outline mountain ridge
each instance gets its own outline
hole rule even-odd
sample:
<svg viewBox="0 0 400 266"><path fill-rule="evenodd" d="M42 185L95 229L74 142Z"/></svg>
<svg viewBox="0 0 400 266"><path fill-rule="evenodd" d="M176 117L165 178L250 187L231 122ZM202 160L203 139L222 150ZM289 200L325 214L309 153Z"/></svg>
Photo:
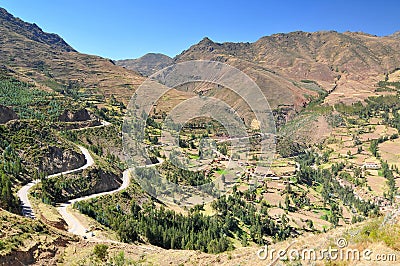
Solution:
<svg viewBox="0 0 400 266"><path fill-rule="evenodd" d="M56 49L67 52L75 52L77 51L66 42L57 34L53 33L48 33L44 32L41 28L34 23L29 23L25 22L19 18L15 17L9 13L5 9L0 7L0 26L5 27L32 40L40 42L49 45L54 49Z"/></svg>
<svg viewBox="0 0 400 266"><path fill-rule="evenodd" d="M380 37L366 33L354 32L341 32L331 31L278 33L262 37L253 43L245 42L237 43L231 42L217 43L206 37L173 58L161 54L151 53L135 60L115 61L95 56L78 53L58 35L45 33L35 24L26 23L10 14L4 9L0 9L0 16L2 53L0 59L2 63L21 77L49 90L64 91L64 87L82 88L106 99L115 96L117 100L127 104L133 92L147 76L171 64L191 60L215 60L229 64L243 71L257 83L268 99L273 109L284 109L295 114L313 99L320 97L321 89L330 94L324 99L324 103L333 104L340 102L350 103L364 100L370 96L382 95L376 91L376 85L386 74L400 67L400 40L397 35ZM309 81L315 83L316 87L310 89ZM232 95L234 102L236 96Z"/></svg>
<svg viewBox="0 0 400 266"><path fill-rule="evenodd" d="M326 104L334 104L339 102L350 103L364 100L370 96L377 96L383 94L376 91L376 85L388 73L400 67L400 43L399 32L386 36L378 36L362 32L339 32L331 30L311 32L298 31L286 33L278 33L262 37L253 43L245 42L229 42L217 43L206 37L174 57L172 62L177 63L189 60L212 60L224 62L240 69L253 78L263 91L267 94L274 108L284 105L289 106L293 105L293 109L297 110L307 103L309 96L317 98L318 94L304 87L302 81L312 81L316 83L329 93L325 100Z"/></svg>

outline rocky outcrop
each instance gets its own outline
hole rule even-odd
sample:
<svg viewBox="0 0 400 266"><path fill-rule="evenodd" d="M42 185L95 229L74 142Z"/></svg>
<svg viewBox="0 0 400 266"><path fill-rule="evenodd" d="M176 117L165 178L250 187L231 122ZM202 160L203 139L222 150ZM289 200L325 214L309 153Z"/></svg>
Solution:
<svg viewBox="0 0 400 266"><path fill-rule="evenodd" d="M94 115L85 109L83 109L76 111L66 110L59 116L58 120L63 123L57 123L52 125L56 127L56 128L64 130L78 129L88 127L92 127L101 125L101 123L99 119Z"/></svg>
<svg viewBox="0 0 400 266"><path fill-rule="evenodd" d="M47 219L38 209L34 211L39 213L38 216L40 220L41 221L46 224L56 228L60 230L67 231L68 226L64 219L62 220L52 221L48 219Z"/></svg>
<svg viewBox="0 0 400 266"><path fill-rule="evenodd" d="M95 116L91 114L85 109L83 109L76 111L66 110L59 116L58 120L62 122L78 122L91 120L95 120L96 118Z"/></svg>
<svg viewBox="0 0 400 266"><path fill-rule="evenodd" d="M94 182L91 184L93 185L85 194L87 193L87 195L94 194L106 191L114 190L120 187L122 183L122 174L121 172L118 176L117 174L100 169L94 168L96 169L91 170L90 174L94 176ZM84 195L79 195L82 196Z"/></svg>
<svg viewBox="0 0 400 266"><path fill-rule="evenodd" d="M52 174L66 171L82 167L86 162L85 156L80 153L70 149L62 149L58 147L54 146L49 146L44 157L41 162L40 170L48 174Z"/></svg>
<svg viewBox="0 0 400 266"><path fill-rule="evenodd" d="M12 109L2 105L0 105L0 124L3 124L11 120L14 120L18 118L16 114Z"/></svg>
<svg viewBox="0 0 400 266"><path fill-rule="evenodd" d="M30 265L34 263L35 261L34 256L34 252L39 249L38 248L38 243L30 248L26 251L19 250L13 251L9 254L5 256L0 257L0 264L3 265L22 265L20 264L26 265Z"/></svg>
<svg viewBox="0 0 400 266"><path fill-rule="evenodd" d="M4 256L0 256L0 265L31 265L36 263L40 261L42 263L39 265L55 265L56 261L54 259L60 247L66 247L70 243L72 239L66 239L60 236L54 239L49 243L34 242L29 248L25 249L14 250L10 253Z"/></svg>
<svg viewBox="0 0 400 266"><path fill-rule="evenodd" d="M115 173L99 168L95 167L93 168L84 170L81 173L65 176L64 184L62 190L62 196L55 199L58 202L64 202L71 199L98 193L114 190L120 187L122 183L122 173Z"/></svg>

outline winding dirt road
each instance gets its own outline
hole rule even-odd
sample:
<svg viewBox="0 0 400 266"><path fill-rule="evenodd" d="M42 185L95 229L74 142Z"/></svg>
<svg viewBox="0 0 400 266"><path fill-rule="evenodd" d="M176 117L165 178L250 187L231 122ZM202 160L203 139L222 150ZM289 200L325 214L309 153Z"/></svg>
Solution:
<svg viewBox="0 0 400 266"><path fill-rule="evenodd" d="M77 202L115 193L125 189L129 186L131 177L131 170L129 168L123 172L123 177L121 186L115 190L93 194L73 199L57 205L57 210L68 225L68 231L76 235L78 235L93 241L99 241L104 242L104 240L97 239L81 222L70 210L73 204ZM34 180L22 187L18 192L18 196L21 202L22 212L23 216L34 219L36 218L30 201L28 197L29 191L31 188L40 182L40 180ZM81 146L77 145L85 157L86 161L85 165L76 169L74 169L58 173L47 176L46 178L57 177L55 176L65 175L81 171L95 164L93 158L87 149ZM153 167L160 164L164 161L162 158L158 158L159 162L155 164L143 166L146 167ZM111 125L111 123L102 121L102 124L91 128L96 128ZM84 130L84 128L76 130Z"/></svg>
<svg viewBox="0 0 400 266"><path fill-rule="evenodd" d="M39 183L41 181L39 180L34 180L22 187L17 193L21 203L23 217L24 216L31 218L35 218L35 215L30 201L28 197L29 190L35 185ZM87 149L81 146L78 146L83 154L84 154L86 161L85 165L79 168L66 171L50 175L45 178L57 177L55 176L65 175L76 172L81 171L93 165L94 161L89 152Z"/></svg>
<svg viewBox="0 0 400 266"><path fill-rule="evenodd" d="M123 178L121 186L117 189L110 191L93 194L79 198L73 199L67 202L59 204L57 209L60 214L66 222L68 226L70 232L77 235L89 237L95 240L85 227L82 224L78 218L74 216L74 214L69 211L69 207L73 205L76 202L93 198L105 195L112 194L127 188L130 182L130 169L123 171ZM34 180L22 187L17 193L19 198L21 202L22 212L23 216L35 219L36 217L34 212L30 201L28 197L29 191L31 188L40 182L40 180ZM54 174L48 176L45 178L57 177L55 176L65 175L81 171L95 164L93 158L87 149L81 146L77 145L85 157L86 163L82 166L78 168ZM102 120L102 124L91 128L96 128L111 125L111 123ZM83 130L82 128L77 130Z"/></svg>
<svg viewBox="0 0 400 266"><path fill-rule="evenodd" d="M93 194L74 199L71 200L65 203L61 203L57 208L58 211L68 225L69 230L68 231L76 235L85 236L88 238L92 237L91 233L87 231L89 230L79 221L79 219L70 212L69 213L69 208L76 202L90 199L101 196L112 194L125 189L129 186L131 174L130 176L130 169L123 171L123 181L121 185L118 189L110 191Z"/></svg>
<svg viewBox="0 0 400 266"><path fill-rule="evenodd" d="M104 242L104 240L97 239L93 235L70 210L75 202L86 200L101 196L115 193L125 189L129 186L131 177L131 170L128 169L123 172L123 177L121 186L115 190L93 194L73 199L57 205L57 210L68 225L68 231L73 234L81 236L91 241L97 241ZM18 192L18 196L22 204L22 214L27 217L34 219L36 218L28 197L29 191L32 187L40 182L40 180L34 180L21 188ZM46 178L57 177L55 176L65 175L80 171L94 165L94 159L86 148L78 145L81 151L85 155L86 163L82 167L47 176ZM160 164L164 161L162 158L158 158L159 162L155 164L143 166L146 167L153 167ZM102 125L95 127L102 127L110 125L112 124L104 121L103 120ZM108 242L117 242L109 240Z"/></svg>
<svg viewBox="0 0 400 266"><path fill-rule="evenodd" d="M76 235L82 236L88 239L93 240L97 240L92 234L87 227L85 227L77 217L72 213L68 210L73 206L74 203L90 199L101 196L112 194L121 191L125 189L129 186L131 178L131 169L128 169L123 172L123 178L121 186L117 189L110 191L93 194L74 199L64 203L58 204L60 205L56 208L61 215L67 224L69 229L68 231ZM144 167L154 167L163 163L165 161L161 158L157 158L159 162L154 164L143 166ZM103 242L105 240L98 240Z"/></svg>

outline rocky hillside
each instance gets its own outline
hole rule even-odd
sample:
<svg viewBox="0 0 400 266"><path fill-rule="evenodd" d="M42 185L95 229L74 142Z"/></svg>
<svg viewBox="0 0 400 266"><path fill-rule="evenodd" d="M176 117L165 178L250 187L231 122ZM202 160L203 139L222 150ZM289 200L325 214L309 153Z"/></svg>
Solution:
<svg viewBox="0 0 400 266"><path fill-rule="evenodd" d="M163 54L155 53L149 53L137 59L132 59L120 60L116 61L117 66L118 65L137 72L143 75L148 76L172 64L173 64L173 59Z"/></svg>
<svg viewBox="0 0 400 266"><path fill-rule="evenodd" d="M0 125L0 133L1 137L0 150L0 154L6 150L10 150L16 164L21 164L21 172L18 176L19 181L26 181L34 179L38 172L44 172L48 174L52 174L78 168L82 166L86 163L86 159L77 148L75 149L66 141L59 136L58 132L53 129L49 126L39 121L17 120L13 120L4 125ZM8 147L10 142L14 145Z"/></svg>
<svg viewBox="0 0 400 266"><path fill-rule="evenodd" d="M40 171L45 171L49 174L53 174L70 170L78 168L83 166L86 162L84 155L71 149L63 149L56 146L49 146L45 152L45 156L43 158L39 167Z"/></svg>
<svg viewBox="0 0 400 266"><path fill-rule="evenodd" d="M68 122L85 121L97 119L85 109L82 109L75 112L69 110L65 110L59 117L59 120L64 122Z"/></svg>
<svg viewBox="0 0 400 266"><path fill-rule="evenodd" d="M0 224L0 265L30 265L40 260L41 265L55 265L56 261L55 257L60 251L62 249L74 242L78 242L78 239L66 233L46 225L41 222L12 214L0 209L0 218L2 222Z"/></svg>
<svg viewBox="0 0 400 266"><path fill-rule="evenodd" d="M0 8L0 23L2 30L10 31L25 37L34 41L49 45L51 48L67 52L76 51L72 47L65 42L61 37L56 34L47 33L43 32L41 28L34 24L27 23L18 18L16 18L12 15L8 13L4 8Z"/></svg>
<svg viewBox="0 0 400 266"><path fill-rule="evenodd" d="M75 95L84 91L87 100L102 101L109 99L113 94L117 100L127 103L132 95L133 91L142 81L143 77L135 72L117 66L110 60L95 56L78 53L62 39L57 35L43 32L37 25L24 22L10 14L4 9L0 9L0 65L2 65L14 73L20 80L33 83L38 87L45 90L57 91L67 95Z"/></svg>
<svg viewBox="0 0 400 266"><path fill-rule="evenodd" d="M326 91L336 90L327 97L326 102L333 103L340 101L347 102L362 100L369 96L375 95L375 84L384 78L384 74L391 72L400 66L400 41L396 34L386 37L378 37L363 33L350 32L340 33L334 31L309 33L303 32L282 33L264 37L253 43L216 43L207 38L183 52L175 58L176 62L198 59L208 59L221 61L235 66L244 71L257 81L259 85L267 94L274 107L280 104L302 104L309 93L304 88L303 83L315 82L322 86Z"/></svg>

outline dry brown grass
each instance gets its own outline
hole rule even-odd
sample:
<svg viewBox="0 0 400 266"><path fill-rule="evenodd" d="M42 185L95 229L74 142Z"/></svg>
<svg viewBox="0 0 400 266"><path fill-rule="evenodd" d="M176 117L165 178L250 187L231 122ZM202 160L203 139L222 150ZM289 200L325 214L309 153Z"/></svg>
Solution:
<svg viewBox="0 0 400 266"><path fill-rule="evenodd" d="M377 173L372 173L375 175L368 175L366 176L367 184L371 187L372 191L372 193L379 196L383 196L383 194L386 190L387 191L386 181L387 181L384 177L378 176Z"/></svg>
<svg viewBox="0 0 400 266"><path fill-rule="evenodd" d="M383 160L388 162L389 165L395 165L400 168L400 139L396 139L394 140L386 141L386 142L379 144L379 152Z"/></svg>

